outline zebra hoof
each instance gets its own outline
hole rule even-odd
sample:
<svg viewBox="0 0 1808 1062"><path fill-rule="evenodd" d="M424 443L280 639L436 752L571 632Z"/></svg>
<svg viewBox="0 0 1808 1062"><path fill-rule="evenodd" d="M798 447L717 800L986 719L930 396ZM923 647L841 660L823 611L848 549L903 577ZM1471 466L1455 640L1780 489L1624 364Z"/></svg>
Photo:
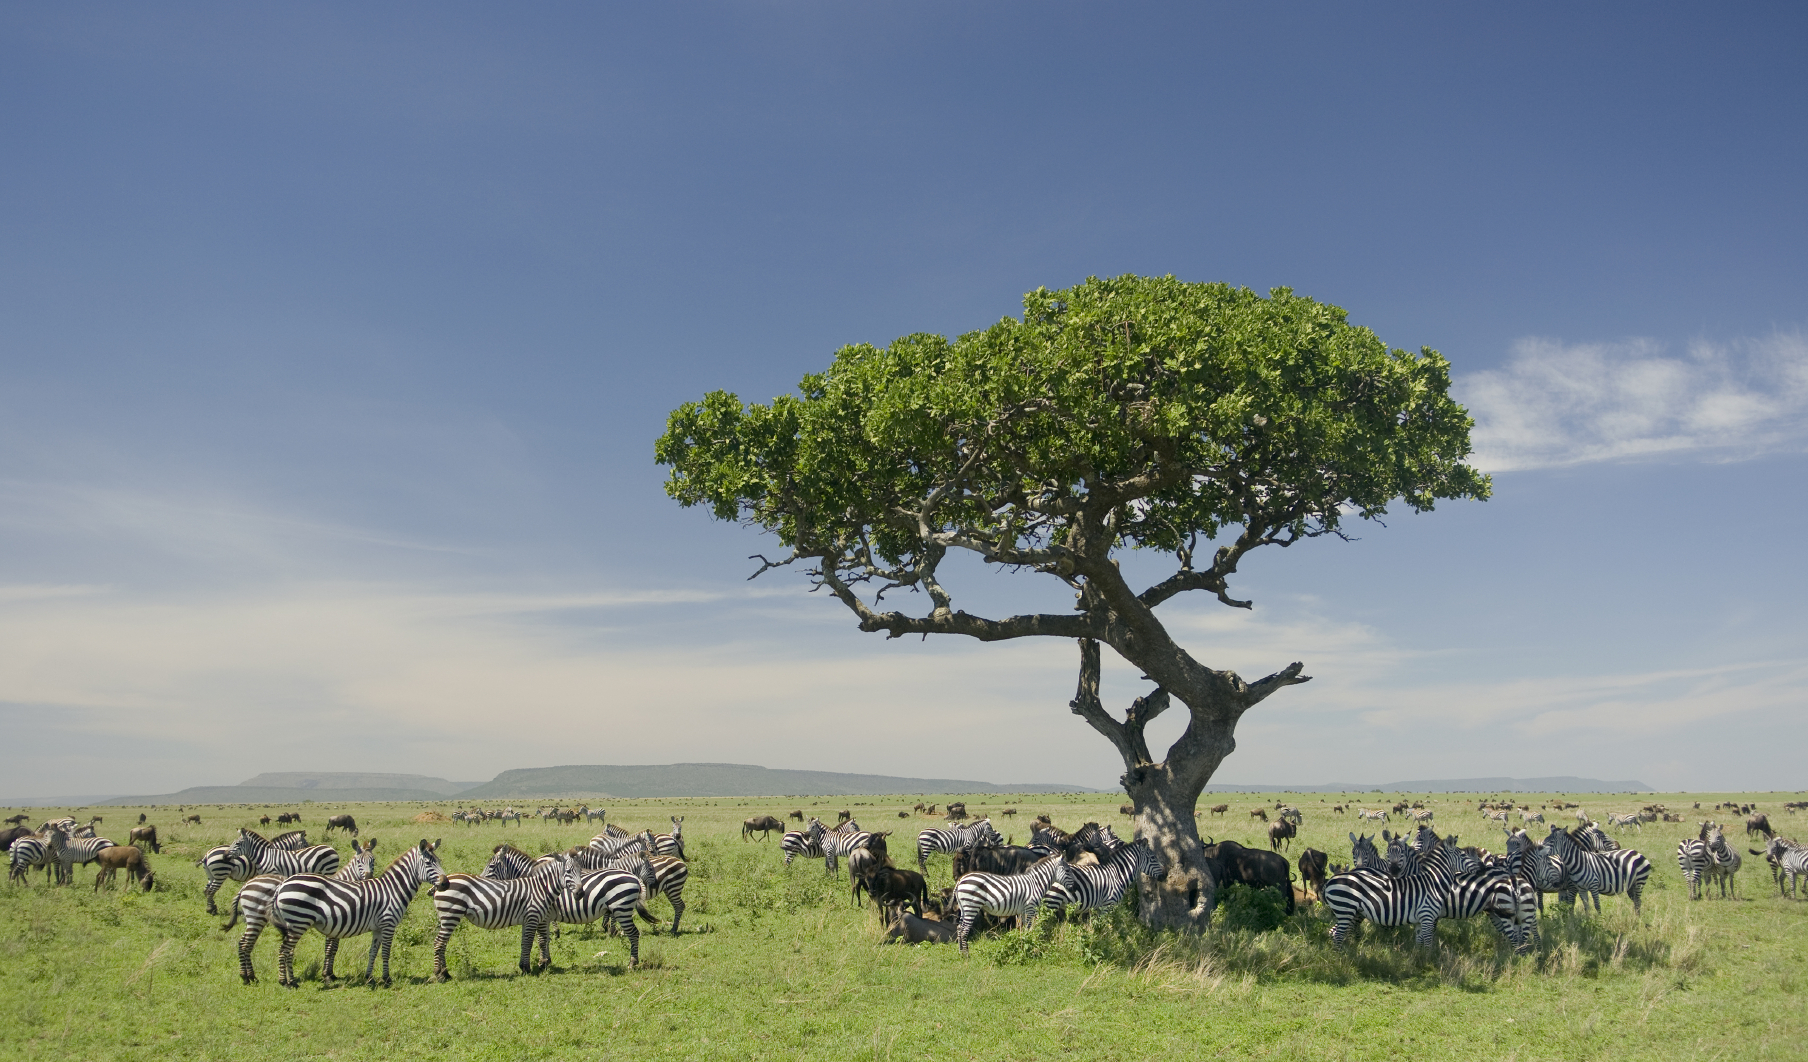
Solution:
<svg viewBox="0 0 1808 1062"><path fill-rule="evenodd" d="M450 981L449 972L445 971L441 971L435 973L430 979L430 983L444 983Z"/></svg>

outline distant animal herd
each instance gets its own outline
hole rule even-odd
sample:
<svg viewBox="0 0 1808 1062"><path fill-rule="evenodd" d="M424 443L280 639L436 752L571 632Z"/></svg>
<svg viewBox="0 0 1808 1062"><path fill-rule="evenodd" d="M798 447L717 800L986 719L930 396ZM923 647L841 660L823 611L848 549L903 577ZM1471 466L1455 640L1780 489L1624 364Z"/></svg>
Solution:
<svg viewBox="0 0 1808 1062"><path fill-rule="evenodd" d="M670 833L629 832L586 805L531 811L544 822L602 822L602 830L585 845L538 857L504 841L477 874L449 872L436 839L407 846L379 873L374 838L363 840L351 814L325 817L323 833L344 832L353 842L349 859L328 843L309 845L306 828L268 837L247 828L200 856L207 912L218 915L215 896L226 880L241 882L225 931L244 921L238 944L239 973L246 984L256 980L252 956L264 928L277 931L279 982L294 987L296 946L313 929L326 939L321 978L331 984L340 940L371 935L364 980L390 983L390 953L397 928L422 886L430 886L436 921L434 980L449 978L446 946L460 924L520 929L519 969L525 973L550 965L550 937L558 924L606 923L627 940L631 966L639 966L639 920L658 926L647 904L662 894L672 905L671 933L680 932L687 879L682 816L670 816ZM1434 832L1434 812L1418 801L1371 809L1337 803L1327 812L1373 823L1411 822L1411 832L1350 833L1350 863L1333 865L1326 853L1305 847L1292 865L1284 854L1304 821L1304 811L1283 802L1249 809L1250 820L1267 823L1268 852L1206 837L1202 858L1214 882L1276 890L1291 914L1298 902L1322 902L1330 916L1330 941L1341 949L1363 924L1415 927L1418 945L1432 948L1438 921L1485 916L1515 952L1535 946L1546 895L1599 912L1601 896L1625 895L1638 912L1653 865L1643 854L1623 847L1574 802L1556 801L1539 807L1484 799L1474 810L1504 829L1504 852L1497 854ZM963 956L978 932L1031 927L1041 913L1084 914L1117 905L1134 880L1163 880L1167 871L1146 839L1122 840L1110 826L1088 821L1070 833L1042 814L1031 823L1028 845L1008 844L988 817L973 819L963 803L919 804L912 811L945 819L913 838L915 870L892 861L892 831L865 830L843 809L832 826L800 810L747 817L740 832L744 842L777 834L785 868L801 859L821 859L831 877L846 863L852 903L877 905L888 943L955 943ZM157 881L145 855L162 853L157 828L141 815L122 846L96 833L103 817L54 819L30 829L20 813L0 835L10 856L10 883L25 885L34 868L59 885L72 884L76 865L96 864L95 892L125 872L129 883L148 892ZM1742 857L1723 824L1705 817L1677 849L1678 867L1693 901L1715 890L1735 898ZM1798 879L1808 875L1808 848L1778 834L1756 806L1719 804L1709 811L1738 813L1747 837L1763 837L1764 847L1745 850L1766 860L1780 895L1796 900ZM1683 815L1653 803L1634 812L1605 814L1608 829L1639 830L1652 821L1681 822ZM528 812L462 807L449 818L465 825L520 823ZM950 857L954 884L931 894L926 877L931 857ZM1572 813L1577 825L1549 824L1541 839L1525 830L1548 811ZM300 825L301 814L285 812L258 824ZM1782 809L1792 816L1808 802L1789 802ZM1215 817L1232 810L1223 803L1208 808Z"/></svg>

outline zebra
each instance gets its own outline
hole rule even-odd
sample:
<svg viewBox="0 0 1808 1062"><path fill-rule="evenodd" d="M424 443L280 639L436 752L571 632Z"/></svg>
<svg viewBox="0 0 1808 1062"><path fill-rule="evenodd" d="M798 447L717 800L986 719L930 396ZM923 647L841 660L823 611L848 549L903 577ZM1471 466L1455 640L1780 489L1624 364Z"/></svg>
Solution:
<svg viewBox="0 0 1808 1062"><path fill-rule="evenodd" d="M826 858L821 839L827 832L826 827L813 816L804 831L787 831L781 838L781 849L784 853L784 865L789 868L794 858Z"/></svg>
<svg viewBox="0 0 1808 1062"><path fill-rule="evenodd" d="M1536 890L1530 882L1459 847L1455 834L1444 839L1455 875L1454 883L1446 896L1441 918L1465 919L1485 912L1503 938L1520 954L1529 951L1539 939Z"/></svg>
<svg viewBox="0 0 1808 1062"><path fill-rule="evenodd" d="M1523 824L1539 823L1542 824L1546 821L1541 811L1537 812L1526 810L1521 810L1520 815Z"/></svg>
<svg viewBox="0 0 1808 1062"><path fill-rule="evenodd" d="M1349 836L1352 846L1352 867L1373 870L1384 870L1386 865L1373 842L1372 835L1364 835L1360 837L1351 832Z"/></svg>
<svg viewBox="0 0 1808 1062"><path fill-rule="evenodd" d="M1290 805L1280 809L1279 818L1283 821L1291 822L1296 826L1303 826L1303 814L1298 807Z"/></svg>
<svg viewBox="0 0 1808 1062"><path fill-rule="evenodd" d="M553 918L561 924L589 924L606 915L629 942L632 968L638 968L639 930L633 920L637 910L650 920L645 913L645 899L655 886L655 872L650 859L643 851L637 858L638 870L601 870L582 875L574 892L558 894L553 903ZM550 926L541 929L543 936L550 933Z"/></svg>
<svg viewBox="0 0 1808 1062"><path fill-rule="evenodd" d="M1043 904L1052 911L1062 910L1071 905L1077 905L1082 912L1114 906L1119 902L1132 878L1147 875L1158 881L1165 880L1167 871L1157 860L1147 840L1139 839L1129 844L1118 841L1113 851L1095 867L1070 866L1067 881L1050 886Z"/></svg>
<svg viewBox="0 0 1808 1062"><path fill-rule="evenodd" d="M301 850L309 847L307 840L307 833L305 829L288 831L271 838L266 842L273 848L287 850Z"/></svg>
<svg viewBox="0 0 1808 1062"><path fill-rule="evenodd" d="M671 816L672 832L654 837L654 850L649 854L662 855L673 855L680 859L685 857L682 834L683 816Z"/></svg>
<svg viewBox="0 0 1808 1062"><path fill-rule="evenodd" d="M204 869L208 880L203 892L209 916L218 914L214 895L227 879L244 882L256 873L256 869L250 860L236 851L234 845L222 845L209 849L194 864Z"/></svg>
<svg viewBox="0 0 1808 1062"><path fill-rule="evenodd" d="M1560 863L1568 884L1592 900L1596 914L1600 911L1599 896L1624 893L1631 899L1636 914L1642 911L1642 890L1651 870L1651 863L1637 851L1628 849L1599 853L1589 851L1569 832L1553 824L1543 847Z"/></svg>
<svg viewBox="0 0 1808 1062"><path fill-rule="evenodd" d="M1642 830L1643 821L1637 813L1623 815L1609 812L1606 817L1609 827L1619 828L1634 827Z"/></svg>
<svg viewBox="0 0 1808 1062"><path fill-rule="evenodd" d="M1358 808L1357 812L1359 820L1367 820L1385 823L1390 821L1388 812L1384 810L1377 810L1373 811L1366 809Z"/></svg>
<svg viewBox="0 0 1808 1062"><path fill-rule="evenodd" d="M340 868L341 856L331 845L318 845L298 850L274 848L270 842L254 832L241 828L239 837L231 849L250 864L257 874L270 874L287 877L299 874L332 875Z"/></svg>
<svg viewBox="0 0 1808 1062"><path fill-rule="evenodd" d="M1350 935L1364 919L1383 926L1417 924L1416 941L1420 947L1431 948L1435 942L1436 925L1443 912L1446 896L1455 882L1449 853L1429 827L1420 827L1421 852L1405 847L1405 865L1398 875L1359 868L1332 877L1325 885L1324 900L1335 916L1330 934L1334 947L1341 951Z"/></svg>
<svg viewBox="0 0 1808 1062"><path fill-rule="evenodd" d="M1605 832L1599 825L1591 821L1585 825L1576 829L1574 835L1579 844L1593 852L1602 853L1621 850L1622 846Z"/></svg>
<svg viewBox="0 0 1808 1062"><path fill-rule="evenodd" d="M258 875L246 880L234 899L232 918L222 927L222 931L229 931L242 915L245 926L238 945L242 982L248 985L257 980L251 960L255 945L270 919L270 906L284 878L276 875ZM335 881L354 883L368 879L374 869L374 849L376 842L373 838L361 844L354 841L352 858L333 875Z"/></svg>
<svg viewBox="0 0 1808 1062"><path fill-rule="evenodd" d="M439 924L434 946L435 972L432 981L443 982L450 978L445 956L447 945L462 920L488 930L517 925L522 926L519 968L523 974L532 973L531 959L534 940L541 939L541 969L551 965L549 939L542 931L557 896L575 894L579 881L577 868L569 854L559 854L533 864L523 876L507 880L463 874L447 875L434 891L433 902Z"/></svg>
<svg viewBox="0 0 1808 1062"><path fill-rule="evenodd" d="M1003 844L1003 839L991 824L989 818L983 818L970 824L931 828L920 831L917 840L917 854L920 872L927 872L926 861L929 854L936 852L952 853L964 847L978 845L987 846Z"/></svg>
<svg viewBox="0 0 1808 1062"><path fill-rule="evenodd" d="M282 882L271 905L272 921L284 934L279 955L279 983L289 987L300 987L292 967L296 945L309 929L318 928L327 939L322 974L324 984L334 982L333 964L340 939L371 932L373 938L364 980L369 983L380 950L383 962L383 985L389 985L390 954L395 930L421 885L441 882L445 876L437 855L438 842L422 841L410 848L380 875L362 882L348 883L309 873L298 874Z"/></svg>
<svg viewBox="0 0 1808 1062"><path fill-rule="evenodd" d="M962 957L966 956L974 924L982 913L1000 917L1016 916L1022 928L1027 930L1033 926L1037 909L1054 886L1072 887L1071 872L1064 853L1057 852L1038 861L1022 874L1004 875L978 871L963 876L955 885L954 900L959 911L956 938Z"/></svg>
<svg viewBox="0 0 1808 1062"><path fill-rule="evenodd" d="M1793 900L1797 898L1797 878L1808 876L1808 848L1780 836L1771 836L1763 850L1751 849L1752 854L1762 854L1772 864L1780 896L1787 895ZM1787 894L1784 890L1784 877L1788 879ZM21 842L15 842L15 847Z"/></svg>
<svg viewBox="0 0 1808 1062"><path fill-rule="evenodd" d="M627 835L625 831L613 834L606 831L593 837L586 845L608 858L618 858L628 854L637 849L653 855L656 845L656 839L650 830L644 830L640 834Z"/></svg>
<svg viewBox="0 0 1808 1062"><path fill-rule="evenodd" d="M85 865L95 860L101 850L117 845L109 839L96 837L80 838L70 838L62 828L52 828L44 839L50 855L56 864L57 879L60 884L70 884L73 880L73 866L78 864Z"/></svg>
<svg viewBox="0 0 1808 1062"><path fill-rule="evenodd" d="M10 869L9 878L22 884L28 883L28 871L34 867L44 868L47 884L57 865L45 839L37 836L26 836L15 839L10 848Z"/></svg>
<svg viewBox="0 0 1808 1062"><path fill-rule="evenodd" d="M1737 899L1736 876L1742 865L1742 858L1738 852L1727 845L1722 829L1718 824L1710 827L1706 840L1707 852L1711 865L1708 872L1710 882L1719 881L1722 899L1727 898L1728 888L1732 889L1732 899Z"/></svg>
<svg viewBox="0 0 1808 1062"><path fill-rule="evenodd" d="M1704 841L1697 839L1685 839L1679 842L1677 855L1680 872L1688 889L1690 900L1701 899L1701 879L1712 870L1712 861Z"/></svg>
<svg viewBox="0 0 1808 1062"><path fill-rule="evenodd" d="M643 855L651 867L652 885L646 891L639 913L647 923L657 924L657 920L644 905L652 899L654 893L663 893L672 905L674 912L671 934L677 937L681 920L686 908L683 891L688 879L688 865L684 860L668 855L647 855L638 849L631 854L607 859L597 859L594 850L574 849L573 854L579 867L586 871L603 869L637 871Z"/></svg>
<svg viewBox="0 0 1808 1062"><path fill-rule="evenodd" d="M1407 812L1407 816L1411 821L1423 824L1432 822L1434 817L1434 813L1433 809L1426 808Z"/></svg>

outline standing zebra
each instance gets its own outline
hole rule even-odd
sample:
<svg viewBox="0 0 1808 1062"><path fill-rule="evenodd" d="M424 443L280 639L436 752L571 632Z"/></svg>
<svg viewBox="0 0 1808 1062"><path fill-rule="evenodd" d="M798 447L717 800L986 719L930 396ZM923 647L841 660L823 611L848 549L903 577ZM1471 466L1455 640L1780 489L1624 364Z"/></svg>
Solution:
<svg viewBox="0 0 1808 1062"><path fill-rule="evenodd" d="M633 920L637 910L644 912L645 899L654 888L655 874L650 860L643 851L638 857L638 870L601 870L582 875L574 893L561 893L554 899L553 916L557 922L569 924L589 924L607 915L622 935L630 942L631 967L638 967L639 930ZM542 934L550 933L550 928L542 928Z"/></svg>
<svg viewBox="0 0 1808 1062"><path fill-rule="evenodd" d="M272 921L284 934L279 956L279 982L291 988L300 986L292 968L296 945L309 929L318 928L327 939L322 975L324 984L334 982L333 964L340 939L370 933L373 937L364 981L370 982L380 950L383 963L383 984L388 986L391 947L395 931L420 886L441 881L445 876L436 852L439 843L422 840L410 848L377 878L351 884L312 874L299 874L283 881L272 903Z"/></svg>
<svg viewBox="0 0 1808 1062"><path fill-rule="evenodd" d="M1794 841L1774 835L1768 839L1765 850L1749 850L1754 854L1763 854L1774 867L1780 896L1784 895L1784 877L1788 879L1787 894L1792 900L1797 898L1797 878L1808 877L1808 849Z"/></svg>
<svg viewBox="0 0 1808 1062"><path fill-rule="evenodd" d="M298 874L332 875L340 868L341 856L331 845L319 845L295 850L278 848L254 832L241 828L239 838L232 846L232 851L247 862L257 874L269 874L286 877Z"/></svg>
<svg viewBox="0 0 1808 1062"><path fill-rule="evenodd" d="M1331 878L1325 885L1324 900L1335 916L1330 934L1334 947L1341 951L1351 933L1366 919L1380 926L1417 925L1416 941L1420 947L1431 948L1435 942L1436 925L1443 912L1446 896L1455 882L1449 853L1427 826L1421 828L1422 853L1405 848L1405 865L1400 875L1356 868Z"/></svg>
<svg viewBox="0 0 1808 1062"><path fill-rule="evenodd" d="M442 983L450 978L445 956L447 945L462 920L488 930L518 925L522 927L519 969L524 974L530 973L533 942L539 937L542 947L541 968L551 965L548 935L544 931L551 907L559 896L575 894L580 882L576 866L569 854L560 854L533 864L523 876L508 880L462 874L446 875L432 896L439 926L434 947L435 973L432 980Z"/></svg>
<svg viewBox="0 0 1808 1062"><path fill-rule="evenodd" d="M85 865L95 860L101 850L116 846L112 840L97 837L71 838L61 827L50 829L45 839L49 853L56 865L57 879L60 884L70 884L73 880L73 866L78 864Z"/></svg>
<svg viewBox="0 0 1808 1062"><path fill-rule="evenodd" d="M56 866L56 862L45 839L35 836L24 836L15 839L10 848L10 880L24 884L28 883L28 871L34 867L44 868L47 885Z"/></svg>
<svg viewBox="0 0 1808 1062"><path fill-rule="evenodd" d="M1442 918L1463 919L1486 913L1498 931L1518 953L1528 952L1538 940L1537 892L1530 882L1503 867L1490 865L1468 851L1457 846L1457 837L1452 835L1443 839L1455 876L1441 913Z"/></svg>
<svg viewBox="0 0 1808 1062"><path fill-rule="evenodd" d="M817 819L812 816L806 829L802 831L787 831L781 838L781 849L784 853L784 865L789 868L794 858L825 858L822 840L827 828Z"/></svg>
<svg viewBox="0 0 1808 1062"><path fill-rule="evenodd" d="M274 875L259 875L246 880L234 899L232 918L222 927L222 931L229 931L242 915L245 925L238 946L242 980L245 985L257 981L251 958L255 945L270 919L271 906L279 887L286 878ZM377 841L373 838L361 845L354 841L352 858L333 875L334 880L347 883L361 882L369 878L374 869L374 848Z"/></svg>
<svg viewBox="0 0 1808 1062"><path fill-rule="evenodd" d="M1119 842L1114 851L1095 866L1070 866L1067 880L1051 885L1043 904L1053 912L1076 904L1082 912L1115 906L1122 897L1130 881L1137 876L1148 875L1159 881L1166 878L1166 870L1157 860L1147 840L1139 839L1129 844Z"/></svg>
<svg viewBox="0 0 1808 1062"><path fill-rule="evenodd" d="M1705 842L1699 839L1683 839L1678 846L1678 862L1682 877L1688 888L1690 900L1701 899L1701 884L1703 878L1713 865Z"/></svg>
<svg viewBox="0 0 1808 1062"><path fill-rule="evenodd" d="M1373 811L1366 809L1359 808L1357 812L1359 819L1381 822L1390 822L1387 810L1377 810Z"/></svg>
<svg viewBox="0 0 1808 1062"><path fill-rule="evenodd" d="M683 816L671 816L672 829L670 833L659 835L654 838L654 848L651 854L675 856L680 859L685 857L682 833Z"/></svg>
<svg viewBox="0 0 1808 1062"><path fill-rule="evenodd" d="M1722 899L1727 898L1728 887L1732 889L1732 899L1737 899L1736 876L1742 865L1742 858L1738 852L1727 845L1722 829L1718 824L1709 828L1706 840L1707 855L1710 861L1709 882L1719 881Z"/></svg>
<svg viewBox="0 0 1808 1062"><path fill-rule="evenodd" d="M952 853L968 846L989 846L1002 845L1003 839L992 826L988 818L983 818L969 824L926 829L920 832L917 839L917 853L920 871L926 872L926 861L929 854L936 852Z"/></svg>
<svg viewBox="0 0 1808 1062"><path fill-rule="evenodd" d="M1599 913L1599 896L1624 893L1631 899L1636 913L1641 911L1642 890L1651 870L1651 863L1636 850L1625 849L1602 853L1591 852L1582 846L1571 833L1553 824L1542 848L1559 862L1568 884L1592 900L1595 911Z"/></svg>
<svg viewBox="0 0 1808 1062"><path fill-rule="evenodd" d="M606 832L593 837L588 843L588 847L600 853L605 858L613 859L628 855L635 851L642 851L652 855L656 847L656 839L649 829L635 835L628 835L624 832L616 834Z"/></svg>
<svg viewBox="0 0 1808 1062"><path fill-rule="evenodd" d="M1033 926L1037 910L1053 886L1071 887L1071 873L1064 853L1057 852L1038 861L1022 874L1006 875L977 871L965 875L956 883L954 899L959 912L956 937L962 957L968 954L968 944L974 925L982 913L1000 917L1016 916L1021 928L1028 930Z"/></svg>

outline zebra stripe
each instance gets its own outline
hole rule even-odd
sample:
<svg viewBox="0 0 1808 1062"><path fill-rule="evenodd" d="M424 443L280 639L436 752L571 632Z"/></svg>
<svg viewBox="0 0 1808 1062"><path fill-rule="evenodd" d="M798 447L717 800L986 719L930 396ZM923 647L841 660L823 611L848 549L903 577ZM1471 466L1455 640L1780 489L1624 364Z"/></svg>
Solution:
<svg viewBox="0 0 1808 1062"><path fill-rule="evenodd" d="M1003 875L977 871L963 876L955 885L955 901L959 911L956 937L962 957L968 953L968 942L975 923L982 913L1002 917L1017 916L1021 928L1028 930L1033 926L1037 909L1055 884L1071 887L1071 873L1064 854L1058 852L1039 861L1022 874Z"/></svg>
<svg viewBox="0 0 1808 1062"><path fill-rule="evenodd" d="M1520 954L1529 951L1539 939L1536 890L1529 881L1458 846L1456 835L1444 838L1456 877L1441 914L1442 918L1463 919L1486 913L1498 931Z"/></svg>
<svg viewBox="0 0 1808 1062"><path fill-rule="evenodd" d="M655 836L653 840L654 848L650 854L674 856L682 860L685 855L683 846L682 829L683 816L671 816L672 833Z"/></svg>
<svg viewBox="0 0 1808 1062"><path fill-rule="evenodd" d="M1702 879L1712 865L1706 843L1697 839L1685 839L1678 844L1678 864L1683 878L1688 888L1690 900L1701 899L1701 887Z"/></svg>
<svg viewBox="0 0 1808 1062"><path fill-rule="evenodd" d="M433 901L439 925L434 947L436 983L450 980L444 953L453 934L463 920L487 930L518 925L522 927L519 968L523 974L532 972L531 961L533 943L537 937L542 942L541 969L551 964L548 936L543 933L550 907L558 895L575 893L579 880L577 869L570 856L563 853L531 866L524 876L508 880L462 874L448 875L434 892Z"/></svg>
<svg viewBox="0 0 1808 1062"><path fill-rule="evenodd" d="M239 838L232 846L234 852L250 863L257 873L288 877L300 874L330 876L340 869L341 858L336 849L329 845L319 845L297 850L275 848L265 839L249 830L241 829Z"/></svg>
<svg viewBox="0 0 1808 1062"><path fill-rule="evenodd" d="M1727 845L1721 826L1717 824L1710 827L1706 840L1707 852L1711 865L1708 872L1710 883L1717 881L1721 888L1721 898L1726 899L1729 886L1732 891L1732 898L1737 900L1736 885L1736 876L1742 865L1742 858L1738 852Z"/></svg>
<svg viewBox="0 0 1808 1062"><path fill-rule="evenodd" d="M1148 875L1160 880L1165 879L1166 871L1157 860L1147 841L1141 839L1129 844L1117 843L1114 850L1096 866L1071 866L1067 880L1050 886L1043 904L1051 910L1060 910L1075 904L1083 911L1100 909L1116 905L1122 897L1130 881L1137 876Z"/></svg>
<svg viewBox="0 0 1808 1062"><path fill-rule="evenodd" d="M237 852L233 845L222 845L210 849L197 860L195 865L204 869L208 879L203 891L208 915L218 915L215 895L226 879L243 882L253 876L255 868L250 860Z"/></svg>
<svg viewBox="0 0 1808 1062"><path fill-rule="evenodd" d="M620 858L637 849L652 854L656 847L656 839L649 829L634 835L603 833L592 838L588 843L589 847L599 852L606 858Z"/></svg>
<svg viewBox="0 0 1808 1062"><path fill-rule="evenodd" d="M49 852L56 865L58 883L67 884L73 882L73 865L85 865L95 860L102 849L116 846L115 842L105 838L92 837L71 839L60 827L48 832L46 843Z"/></svg>
<svg viewBox="0 0 1808 1062"><path fill-rule="evenodd" d="M1381 926L1417 924L1416 941L1420 947L1431 948L1435 943L1435 929L1454 879L1449 851L1428 827L1420 827L1421 852L1402 845L1404 866L1399 876L1358 867L1329 879L1324 890L1324 900L1335 916L1330 934L1334 947L1341 950L1350 935L1365 919ZM1390 844L1390 859L1395 853Z"/></svg>
<svg viewBox="0 0 1808 1062"><path fill-rule="evenodd" d="M1571 834L1554 824L1542 848L1561 865L1564 882L1593 901L1594 910L1599 913L1599 899L1601 894L1614 895L1624 893L1631 899L1636 913L1641 911L1642 889L1651 871L1651 863L1637 851L1628 849L1602 853L1589 852Z"/></svg>
<svg viewBox="0 0 1808 1062"><path fill-rule="evenodd" d="M373 937L365 978L369 983L380 950L383 962L383 984L389 984L390 953L395 930L421 885L440 881L445 876L436 853L437 844L422 840L417 847L410 848L377 878L351 884L312 874L299 874L281 883L271 907L272 921L283 933L279 962L279 982L294 988L300 984L293 971L294 948L310 928L318 928L327 939L322 977L328 985L334 981L333 964L340 939L371 932Z"/></svg>
<svg viewBox="0 0 1808 1062"><path fill-rule="evenodd" d="M1808 849L1794 841L1778 836L1768 838L1765 850L1752 850L1754 854L1763 854L1773 866L1780 896L1786 895L1792 900L1797 898L1797 878L1808 877ZM1784 890L1784 878L1788 881L1787 894Z"/></svg>
<svg viewBox="0 0 1808 1062"><path fill-rule="evenodd" d="M9 879L24 884L28 883L28 871L34 867L44 868L47 885L56 866L56 862L45 839L33 836L16 838L10 849L10 868Z"/></svg>
<svg viewBox="0 0 1808 1062"><path fill-rule="evenodd" d="M1003 839L992 826L988 818L983 818L970 824L926 829L919 833L917 840L917 853L920 871L926 873L926 859L932 853L952 853L964 847L1002 845Z"/></svg>
<svg viewBox="0 0 1808 1062"><path fill-rule="evenodd" d="M635 911L644 908L644 898L652 887L652 868L643 858L641 873L619 870L602 870L582 875L574 893L560 893L554 900L553 917L561 924L589 924L606 915L629 942L632 968L638 966L639 929L634 922Z"/></svg>
<svg viewBox="0 0 1808 1062"><path fill-rule="evenodd" d="M245 925L238 946L242 981L246 984L255 983L256 977L252 962L252 954L256 943L270 919L270 908L279 887L285 878L274 875L259 875L246 880L234 899L232 919L222 927L222 931L229 931L242 915ZM354 841L354 855L334 876L335 880L351 883L367 880L374 869L374 839L361 845Z"/></svg>

